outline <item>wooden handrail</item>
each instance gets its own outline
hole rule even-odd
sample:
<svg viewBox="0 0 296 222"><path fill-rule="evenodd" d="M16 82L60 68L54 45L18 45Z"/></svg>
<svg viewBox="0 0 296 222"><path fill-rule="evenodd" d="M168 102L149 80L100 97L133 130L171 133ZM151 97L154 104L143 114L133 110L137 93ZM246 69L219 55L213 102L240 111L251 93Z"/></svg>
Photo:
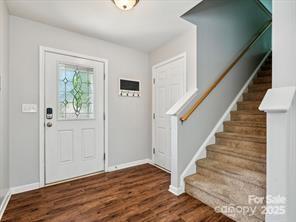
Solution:
<svg viewBox="0 0 296 222"><path fill-rule="evenodd" d="M192 106L180 119L182 121L186 121L191 115L199 106L209 95L225 77L230 71L240 60L245 54L255 43L269 28L271 26L272 22L270 19L252 38L250 42L246 47L238 56L226 69L220 76L206 91Z"/></svg>

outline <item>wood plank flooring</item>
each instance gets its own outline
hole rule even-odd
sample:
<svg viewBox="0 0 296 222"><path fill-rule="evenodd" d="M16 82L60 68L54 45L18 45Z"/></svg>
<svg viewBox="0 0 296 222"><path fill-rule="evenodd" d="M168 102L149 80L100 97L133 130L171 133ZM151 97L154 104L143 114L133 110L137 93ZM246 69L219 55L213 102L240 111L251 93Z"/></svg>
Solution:
<svg viewBox="0 0 296 222"><path fill-rule="evenodd" d="M186 194L176 197L168 191L170 176L165 172L149 164L143 165L109 173L105 173L36 190L24 193L13 195L3 216L2 221L24 222L39 221L70 222L114 221L118 222L125 221L135 222L146 221L150 221L164 222L169 221L182 222L186 221L191 222L231 222L232 220L220 214L215 213L214 210Z"/></svg>

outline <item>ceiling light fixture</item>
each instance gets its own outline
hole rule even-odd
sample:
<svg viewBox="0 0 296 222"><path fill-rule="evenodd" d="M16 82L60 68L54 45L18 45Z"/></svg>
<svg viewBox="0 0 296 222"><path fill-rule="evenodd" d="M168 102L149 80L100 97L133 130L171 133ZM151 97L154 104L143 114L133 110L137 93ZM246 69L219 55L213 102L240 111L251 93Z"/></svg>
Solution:
<svg viewBox="0 0 296 222"><path fill-rule="evenodd" d="M113 0L114 4L119 8L122 10L127 11L133 8L138 4L139 0Z"/></svg>

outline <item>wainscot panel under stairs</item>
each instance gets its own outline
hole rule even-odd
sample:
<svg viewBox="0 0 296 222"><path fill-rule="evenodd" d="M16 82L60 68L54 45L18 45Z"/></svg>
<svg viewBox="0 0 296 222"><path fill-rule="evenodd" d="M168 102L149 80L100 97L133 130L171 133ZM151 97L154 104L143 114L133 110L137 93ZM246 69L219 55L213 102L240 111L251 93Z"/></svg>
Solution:
<svg viewBox="0 0 296 222"><path fill-rule="evenodd" d="M248 88L248 92L244 93L243 100L237 103L237 110L231 112L231 120L224 122L224 131L216 134L215 144L207 146L207 158L196 161L197 173L185 178L185 189L187 193L217 210L222 210L222 213L236 221L246 221L250 222L257 221L264 221L266 216L262 213L265 203L254 203L251 197L265 197L266 193L266 114L257 110L267 90L271 88L272 72L272 58L270 56L261 68L253 82ZM250 210L254 210L254 212L244 213L232 211L246 206Z"/></svg>

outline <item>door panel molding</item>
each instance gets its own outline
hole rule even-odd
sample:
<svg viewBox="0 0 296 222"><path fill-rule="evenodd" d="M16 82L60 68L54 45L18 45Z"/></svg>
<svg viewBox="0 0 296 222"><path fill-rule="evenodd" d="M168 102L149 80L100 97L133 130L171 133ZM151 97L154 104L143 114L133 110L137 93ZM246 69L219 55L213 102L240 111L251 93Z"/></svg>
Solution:
<svg viewBox="0 0 296 222"><path fill-rule="evenodd" d="M105 160L104 164L105 172L108 168L108 59L102 59L97 57L89 56L69 51L63 50L42 46L40 46L39 49L39 186L44 188L45 184L45 57L46 53L53 53L61 55L74 57L104 63L104 97L103 95L104 103L104 129L103 133L104 139L104 146Z"/></svg>
<svg viewBox="0 0 296 222"><path fill-rule="evenodd" d="M157 78L156 74L156 70L161 67L177 61L182 59L184 60L183 69L183 77L182 75L183 83L183 90L182 94L184 95L188 89L187 88L187 70L186 66L187 62L187 58L186 52L185 52L167 60L161 62L157 64L152 67L152 152L152 161L155 165L156 139L156 117L155 115L157 111L156 108L156 82L156 78Z"/></svg>

